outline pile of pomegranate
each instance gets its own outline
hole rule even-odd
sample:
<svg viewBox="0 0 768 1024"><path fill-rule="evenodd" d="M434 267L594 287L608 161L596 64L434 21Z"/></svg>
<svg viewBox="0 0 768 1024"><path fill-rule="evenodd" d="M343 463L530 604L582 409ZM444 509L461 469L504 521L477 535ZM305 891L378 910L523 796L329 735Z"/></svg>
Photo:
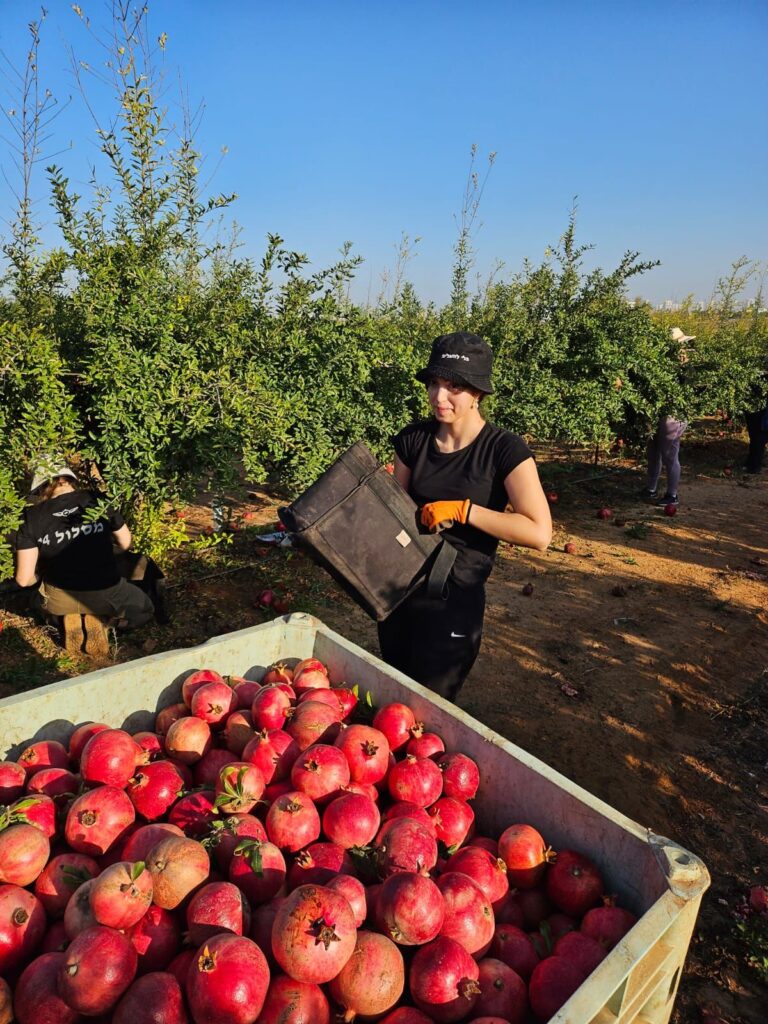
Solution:
<svg viewBox="0 0 768 1024"><path fill-rule="evenodd" d="M531 824L511 824L498 839L475 834L472 805L480 780L477 763L460 751L451 751L400 702L373 709L346 685L331 685L325 665L311 659L270 668L260 682L198 670L183 682L182 701L158 712L154 732L129 732L92 722L75 729L67 747L56 741L35 741L15 761L0 762L0 1024L73 1024L85 1019L106 1024L326 1024L333 1020L375 1019L387 1024L519 1024L548 1021L636 921L631 913L612 904L595 864L575 850L552 852Z"/></svg>

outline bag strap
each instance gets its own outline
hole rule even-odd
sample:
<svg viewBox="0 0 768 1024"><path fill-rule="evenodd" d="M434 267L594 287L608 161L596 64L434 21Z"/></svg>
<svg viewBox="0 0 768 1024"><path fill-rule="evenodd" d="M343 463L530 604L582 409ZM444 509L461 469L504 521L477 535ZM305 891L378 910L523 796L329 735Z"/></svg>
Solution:
<svg viewBox="0 0 768 1024"><path fill-rule="evenodd" d="M451 545L443 541L428 576L426 586L426 594L431 598L443 598L446 584L457 555L457 550Z"/></svg>

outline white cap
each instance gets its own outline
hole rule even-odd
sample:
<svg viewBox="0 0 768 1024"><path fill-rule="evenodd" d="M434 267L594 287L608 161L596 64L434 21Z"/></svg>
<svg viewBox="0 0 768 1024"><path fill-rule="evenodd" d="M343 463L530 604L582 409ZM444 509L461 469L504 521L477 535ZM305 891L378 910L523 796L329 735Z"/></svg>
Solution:
<svg viewBox="0 0 768 1024"><path fill-rule="evenodd" d="M684 343L695 340L696 336L688 336L678 327L673 327L670 332L670 337L672 341Z"/></svg>
<svg viewBox="0 0 768 1024"><path fill-rule="evenodd" d="M54 468L49 468L51 463L38 466L34 474L30 490L30 493L34 493L37 489L47 482L57 477L68 477L77 481L76 475L68 466L62 466L56 467L55 463L52 464Z"/></svg>

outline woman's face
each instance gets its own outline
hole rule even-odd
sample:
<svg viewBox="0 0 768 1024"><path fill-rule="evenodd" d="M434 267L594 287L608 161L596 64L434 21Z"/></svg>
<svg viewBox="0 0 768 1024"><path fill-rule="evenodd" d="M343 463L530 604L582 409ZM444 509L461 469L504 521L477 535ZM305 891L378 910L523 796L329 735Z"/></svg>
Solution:
<svg viewBox="0 0 768 1024"><path fill-rule="evenodd" d="M429 401L434 414L438 421L447 423L454 422L461 418L477 406L478 393L461 384L442 378L433 378L426 384Z"/></svg>

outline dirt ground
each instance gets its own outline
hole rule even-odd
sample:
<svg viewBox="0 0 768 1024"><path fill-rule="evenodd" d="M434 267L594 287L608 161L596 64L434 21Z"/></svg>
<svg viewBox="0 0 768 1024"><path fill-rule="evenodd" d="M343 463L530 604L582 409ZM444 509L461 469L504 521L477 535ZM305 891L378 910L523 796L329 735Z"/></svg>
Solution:
<svg viewBox="0 0 768 1024"><path fill-rule="evenodd" d="M734 935L734 912L752 884L768 884L768 529L768 477L741 477L744 440L736 435L685 440L681 504L674 518L634 497L642 483L641 469L628 458L595 467L572 453L539 452L546 489L557 493L554 542L545 554L509 549L501 553L489 585L485 638L481 654L458 700L461 707L636 821L692 850L707 863L713 883L704 900L673 1019L678 1024L699 1024L702 1008L712 1008L729 1024L764 1024L768 1018L768 990L745 963L745 947ZM113 658L122 661L163 649L194 644L217 634L267 620L273 613L258 607L258 593L271 586L293 610L309 611L366 648L377 652L375 626L303 555L258 545L253 527L274 520L277 498L256 490L247 501L236 503L231 542L206 552L180 554L169 576L168 603L172 621L121 640ZM85 658L69 658L33 620L0 610L0 696L94 668ZM202 505L187 510L193 532L210 525L210 511ZM605 505L613 512L604 522L595 513ZM575 542L576 554L564 554L565 541ZM521 593L530 581L533 594Z"/></svg>

